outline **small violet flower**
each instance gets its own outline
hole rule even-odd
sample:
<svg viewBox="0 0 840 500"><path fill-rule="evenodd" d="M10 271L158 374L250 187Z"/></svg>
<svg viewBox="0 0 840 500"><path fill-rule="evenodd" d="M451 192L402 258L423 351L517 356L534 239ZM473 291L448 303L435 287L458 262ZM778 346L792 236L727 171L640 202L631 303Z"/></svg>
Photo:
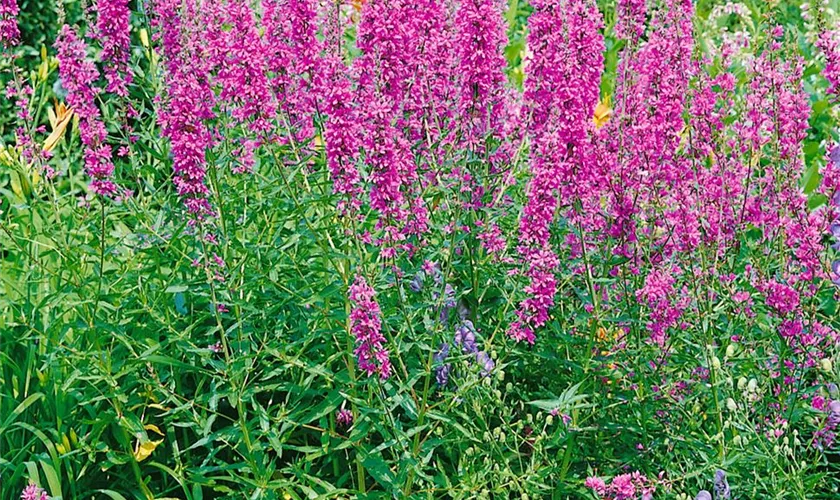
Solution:
<svg viewBox="0 0 840 500"><path fill-rule="evenodd" d="M729 485L726 478L726 474L723 470L719 469L715 472L714 489L716 499L729 499L731 495Z"/></svg>

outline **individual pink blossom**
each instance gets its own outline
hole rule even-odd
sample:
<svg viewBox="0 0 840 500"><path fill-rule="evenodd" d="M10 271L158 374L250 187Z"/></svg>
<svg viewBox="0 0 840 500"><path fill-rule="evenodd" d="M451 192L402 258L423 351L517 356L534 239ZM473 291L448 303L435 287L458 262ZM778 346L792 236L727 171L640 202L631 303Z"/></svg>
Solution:
<svg viewBox="0 0 840 500"><path fill-rule="evenodd" d="M340 408L336 413L336 421L338 425L346 428L351 426L353 421L353 416L351 411L345 408Z"/></svg>
<svg viewBox="0 0 840 500"><path fill-rule="evenodd" d="M375 293L362 275L358 275L349 289L349 298L354 303L350 314L351 330L356 340L356 348L354 352L357 358L359 368L369 376L377 373L382 380L390 377L392 369L388 352L385 346L386 340L381 331L381 310L375 299Z"/></svg>
<svg viewBox="0 0 840 500"><path fill-rule="evenodd" d="M131 11L129 7L129 0L96 0L96 6L97 18L94 36L100 42L102 49L100 57L104 67L104 73L108 83L106 90L122 97L126 97L129 93L127 87L132 83L132 71L129 65L130 53L130 21Z"/></svg>
<svg viewBox="0 0 840 500"><path fill-rule="evenodd" d="M96 103L99 90L93 85L99 79L99 73L94 63L87 58L87 48L85 42L79 38L74 29L64 24L55 43L62 85L67 91L67 104L73 109L80 119L79 128L81 139L84 145L84 158L86 174L91 178L90 187L93 192L100 195L111 196L117 194L118 188L113 180L114 168L111 148L107 143L108 133L102 120L100 111Z"/></svg>
<svg viewBox="0 0 840 500"><path fill-rule="evenodd" d="M47 500L50 498L43 489L39 487L34 483L30 483L22 492L20 496L21 500Z"/></svg>
<svg viewBox="0 0 840 500"><path fill-rule="evenodd" d="M592 489L595 493L599 495L603 495L606 491L606 485L603 479L593 476L586 479L584 485L587 488Z"/></svg>
<svg viewBox="0 0 840 500"><path fill-rule="evenodd" d="M585 486L591 489L597 494L599 498L606 500L649 500L653 498L653 494L655 490L655 485L646 477L636 470L636 472L615 476L608 485L601 479L596 477L591 477L586 480Z"/></svg>
<svg viewBox="0 0 840 500"><path fill-rule="evenodd" d="M495 223L491 223L479 233L477 237L479 241L481 241L483 248L490 254L500 254L504 252L507 244L506 240L499 226Z"/></svg>

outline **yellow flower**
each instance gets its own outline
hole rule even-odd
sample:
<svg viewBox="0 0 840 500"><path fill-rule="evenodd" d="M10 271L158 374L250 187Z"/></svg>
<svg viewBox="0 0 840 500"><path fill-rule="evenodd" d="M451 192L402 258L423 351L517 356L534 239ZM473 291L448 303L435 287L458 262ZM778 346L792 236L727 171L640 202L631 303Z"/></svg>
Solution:
<svg viewBox="0 0 840 500"><path fill-rule="evenodd" d="M611 116L612 110L610 106L611 102L610 96L607 95L598 103L595 109L593 120L597 128L604 126Z"/></svg>
<svg viewBox="0 0 840 500"><path fill-rule="evenodd" d="M49 118L52 129L52 132L45 141L43 147L44 151L52 151L62 137L68 125L71 121L73 117L73 112L71 108L66 107L64 103L56 103L54 109L48 109Z"/></svg>

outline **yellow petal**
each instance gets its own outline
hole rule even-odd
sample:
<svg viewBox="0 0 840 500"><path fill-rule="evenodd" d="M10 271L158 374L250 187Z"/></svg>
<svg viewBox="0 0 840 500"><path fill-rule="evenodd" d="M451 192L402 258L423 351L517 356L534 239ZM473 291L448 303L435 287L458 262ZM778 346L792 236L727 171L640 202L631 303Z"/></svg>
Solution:
<svg viewBox="0 0 840 500"><path fill-rule="evenodd" d="M139 463L149 457L156 448L158 446L164 441L162 439L157 441L148 441L144 443L138 442L134 452L134 457Z"/></svg>
<svg viewBox="0 0 840 500"><path fill-rule="evenodd" d="M161 436L164 436L164 433L156 426L152 424L145 424L143 429L149 430Z"/></svg>
<svg viewBox="0 0 840 500"><path fill-rule="evenodd" d="M59 120L54 126L53 130L44 143L43 148L46 151L52 151L63 135L74 114L72 111L64 113L64 116L59 116Z"/></svg>
<svg viewBox="0 0 840 500"><path fill-rule="evenodd" d="M607 96L598 103L595 109L593 120L597 128L601 128L609 119L611 117L612 111L610 107L610 98L611 97Z"/></svg>

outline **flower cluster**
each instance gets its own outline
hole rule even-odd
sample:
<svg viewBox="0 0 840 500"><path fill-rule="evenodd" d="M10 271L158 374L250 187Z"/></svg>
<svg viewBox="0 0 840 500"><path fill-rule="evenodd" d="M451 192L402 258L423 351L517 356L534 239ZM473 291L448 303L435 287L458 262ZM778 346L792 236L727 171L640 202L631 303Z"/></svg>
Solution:
<svg viewBox="0 0 840 500"><path fill-rule="evenodd" d="M641 498L643 500L652 500L655 487L650 480L639 472L635 472L619 475L614 477L608 485L603 479L596 477L590 477L586 479L585 486L590 489L602 499L607 500L633 500Z"/></svg>
<svg viewBox="0 0 840 500"><path fill-rule="evenodd" d="M19 12L19 8L17 4L17 0L0 0L0 45L5 49L15 46L19 42L20 34L17 22L17 17Z"/></svg>
<svg viewBox="0 0 840 500"><path fill-rule="evenodd" d="M457 110L464 139L464 146L471 149L478 148L488 136L499 136L502 131L502 119L507 106L506 100L504 68L506 64L502 51L506 42L504 18L496 0L465 0L460 3L455 19L455 38L454 45L458 62L458 72L457 91L458 99Z"/></svg>
<svg viewBox="0 0 840 500"><path fill-rule="evenodd" d="M99 73L93 61L87 58L87 46L72 27L64 25L55 44L59 61L62 85L67 91L67 103L80 118L79 128L82 142L85 146L84 153L85 169L91 180L90 187L93 192L100 195L111 196L118 194L118 186L113 182L114 169L111 147L107 143L108 133L102 120L100 111L96 103L98 89L93 85L99 79Z"/></svg>
<svg viewBox="0 0 840 500"><path fill-rule="evenodd" d="M519 251L527 264L527 275L531 282L524 291L530 296L520 304L517 319L507 332L514 340L535 343L534 329L545 325L556 291L556 280L554 273L558 265L556 254L551 250L550 229L558 203L557 192L571 205L585 180L576 177L584 174L588 155L587 136L592 127L591 118L598 100L598 90L603 59L603 39L598 30L602 26L601 16L594 2L586 0L542 1L535 4L536 10L529 19L528 43L532 51L524 97L531 119L528 127L532 135L531 168L532 177L528 189L528 198L520 223Z"/></svg>
<svg viewBox="0 0 840 500"><path fill-rule="evenodd" d="M102 48L100 59L103 63L105 76L108 83L106 90L122 97L126 97L128 93L128 86L132 81L132 71L129 65L130 52L130 15L129 0L97 0L96 5L97 18L95 36Z"/></svg>
<svg viewBox="0 0 840 500"><path fill-rule="evenodd" d="M355 350L359 368L369 376L375 373L383 380L390 377L392 368L387 350L385 346L386 340L381 331L381 310L375 299L375 293L363 276L357 276L349 291L349 298L354 303L350 316L352 333L355 337L357 346Z"/></svg>
<svg viewBox="0 0 840 500"><path fill-rule="evenodd" d="M34 483L30 483L22 492L20 496L21 500L47 500L50 498L43 489L39 487Z"/></svg>
<svg viewBox="0 0 840 500"><path fill-rule="evenodd" d="M205 158L206 151L213 143L213 135L206 122L214 118L215 96L210 86L207 64L193 34L196 28L193 24L197 14L189 9L181 10L182 1L176 0L158 0L154 5L154 22L159 27L165 68L166 93L161 102L158 117L164 136L170 139L175 186L189 212L198 216L210 215L213 211L207 198L208 190L205 180L207 166Z"/></svg>

